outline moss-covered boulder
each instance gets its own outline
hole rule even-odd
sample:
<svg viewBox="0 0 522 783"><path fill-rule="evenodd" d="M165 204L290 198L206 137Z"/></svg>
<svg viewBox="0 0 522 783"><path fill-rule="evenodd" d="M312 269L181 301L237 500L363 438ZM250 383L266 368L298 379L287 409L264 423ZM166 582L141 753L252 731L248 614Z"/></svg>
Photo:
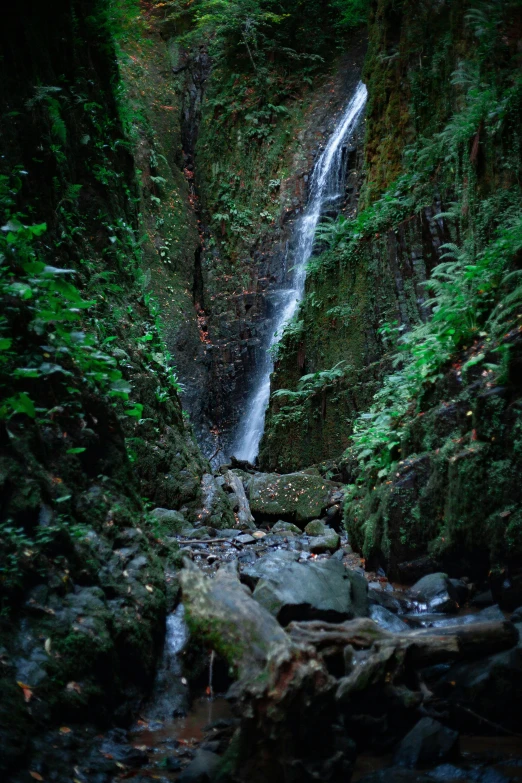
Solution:
<svg viewBox="0 0 522 783"><path fill-rule="evenodd" d="M293 473L284 475L270 474L258 474L253 477L249 486L251 510L256 520L273 518L290 521L303 527L305 523L321 516L329 504L330 493L336 488L334 484L320 477L303 473Z"/></svg>

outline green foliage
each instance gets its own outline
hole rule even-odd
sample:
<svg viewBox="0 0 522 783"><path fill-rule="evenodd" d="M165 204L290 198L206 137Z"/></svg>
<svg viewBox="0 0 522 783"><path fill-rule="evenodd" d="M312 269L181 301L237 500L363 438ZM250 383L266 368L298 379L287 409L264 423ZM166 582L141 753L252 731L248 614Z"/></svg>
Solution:
<svg viewBox="0 0 522 783"><path fill-rule="evenodd" d="M277 423L285 423L301 421L305 418L306 412L305 405L318 395L330 390L343 379L353 369L344 362L340 362L330 369L304 375L299 380L296 391L285 389L278 389L272 395L273 399L282 400L283 403L274 417Z"/></svg>

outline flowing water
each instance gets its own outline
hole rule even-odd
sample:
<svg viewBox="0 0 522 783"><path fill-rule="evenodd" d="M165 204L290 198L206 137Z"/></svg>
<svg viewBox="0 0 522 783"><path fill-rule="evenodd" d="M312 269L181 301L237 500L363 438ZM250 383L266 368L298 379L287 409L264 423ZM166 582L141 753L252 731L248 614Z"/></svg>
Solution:
<svg viewBox="0 0 522 783"><path fill-rule="evenodd" d="M270 376L273 369L273 363L269 349L278 341L284 328L296 312L304 291L307 264L312 254L317 226L322 215L328 210L335 209L343 195L346 177L346 156L343 148L356 127L366 102L367 92L365 85L360 81L351 99L313 170L307 207L296 228L296 247L293 259L293 271L290 287L276 291L277 303L277 314L274 320L266 350L243 415L239 423L232 451L236 458L253 462L257 455L264 428L265 415L270 393Z"/></svg>

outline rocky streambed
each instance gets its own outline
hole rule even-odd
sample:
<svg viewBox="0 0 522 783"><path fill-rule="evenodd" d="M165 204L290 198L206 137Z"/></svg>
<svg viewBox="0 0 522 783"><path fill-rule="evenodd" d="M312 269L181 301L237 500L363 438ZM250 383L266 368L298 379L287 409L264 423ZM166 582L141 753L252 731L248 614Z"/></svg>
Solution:
<svg viewBox="0 0 522 783"><path fill-rule="evenodd" d="M442 572L426 573L411 586L391 584L383 571L369 572L359 555L353 552L342 527L343 488L312 471L283 475L256 473L249 465L236 465L206 477L203 507L189 513L157 508L152 514L161 526L164 546L178 546L178 569L168 565L166 575L172 610L167 618L164 650L149 700L142 705L132 729L115 728L101 734L92 726L66 724L37 740L29 774L35 780L107 783L118 779L200 781L316 781L380 783L427 783L436 779L501 783L522 779L522 721L519 711L522 695L522 609L507 614L484 585L472 585L464 574L452 579ZM411 574L429 570L429 562L411 564ZM232 512L219 514L225 496ZM28 781L27 770L12 780Z"/></svg>

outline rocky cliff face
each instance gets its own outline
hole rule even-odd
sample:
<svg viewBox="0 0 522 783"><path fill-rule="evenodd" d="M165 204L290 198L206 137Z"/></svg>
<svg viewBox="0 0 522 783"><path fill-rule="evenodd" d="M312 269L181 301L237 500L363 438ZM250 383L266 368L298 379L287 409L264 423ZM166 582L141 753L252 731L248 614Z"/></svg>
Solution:
<svg viewBox="0 0 522 783"><path fill-rule="evenodd" d="M520 84L516 71L520 56L520 12L513 3L500 6L430 3L421 6L383 1L372 4L365 72L369 93L365 147L365 175L359 215L349 232L332 241L333 248L313 263L307 282L307 293L295 325L284 337L272 381L272 397L260 458L263 466L284 471L313 463L353 484L345 515L354 545L399 576L402 562L428 555L451 569L465 551L479 569L512 567L520 554L517 488L513 480L519 465L519 421L518 332L516 320L506 318L503 333L494 325L510 287L501 277L520 266L520 231L519 150ZM494 488L484 479L483 459L495 475Z"/></svg>
<svg viewBox="0 0 522 783"><path fill-rule="evenodd" d="M127 133L133 120L124 114L113 37L121 27L103 2L56 2L44 5L28 0L5 14L0 34L4 61L0 90L3 149L0 191L2 214L1 340L0 507L0 659L0 728L3 772L26 755L30 738L56 720L128 721L151 679L162 640L166 600L164 566L175 557L176 547L167 541L170 529L147 514L149 507L184 508L187 521L202 502L200 480L207 467L186 424L155 303L143 278L138 203L146 189L154 195L168 179L173 193L188 188L166 146L154 151L146 138L136 140L141 154L141 193ZM161 248L152 253L158 234L144 243L144 258L155 257L155 275L162 271ZM186 226L187 244L178 264L190 256L190 226Z"/></svg>

